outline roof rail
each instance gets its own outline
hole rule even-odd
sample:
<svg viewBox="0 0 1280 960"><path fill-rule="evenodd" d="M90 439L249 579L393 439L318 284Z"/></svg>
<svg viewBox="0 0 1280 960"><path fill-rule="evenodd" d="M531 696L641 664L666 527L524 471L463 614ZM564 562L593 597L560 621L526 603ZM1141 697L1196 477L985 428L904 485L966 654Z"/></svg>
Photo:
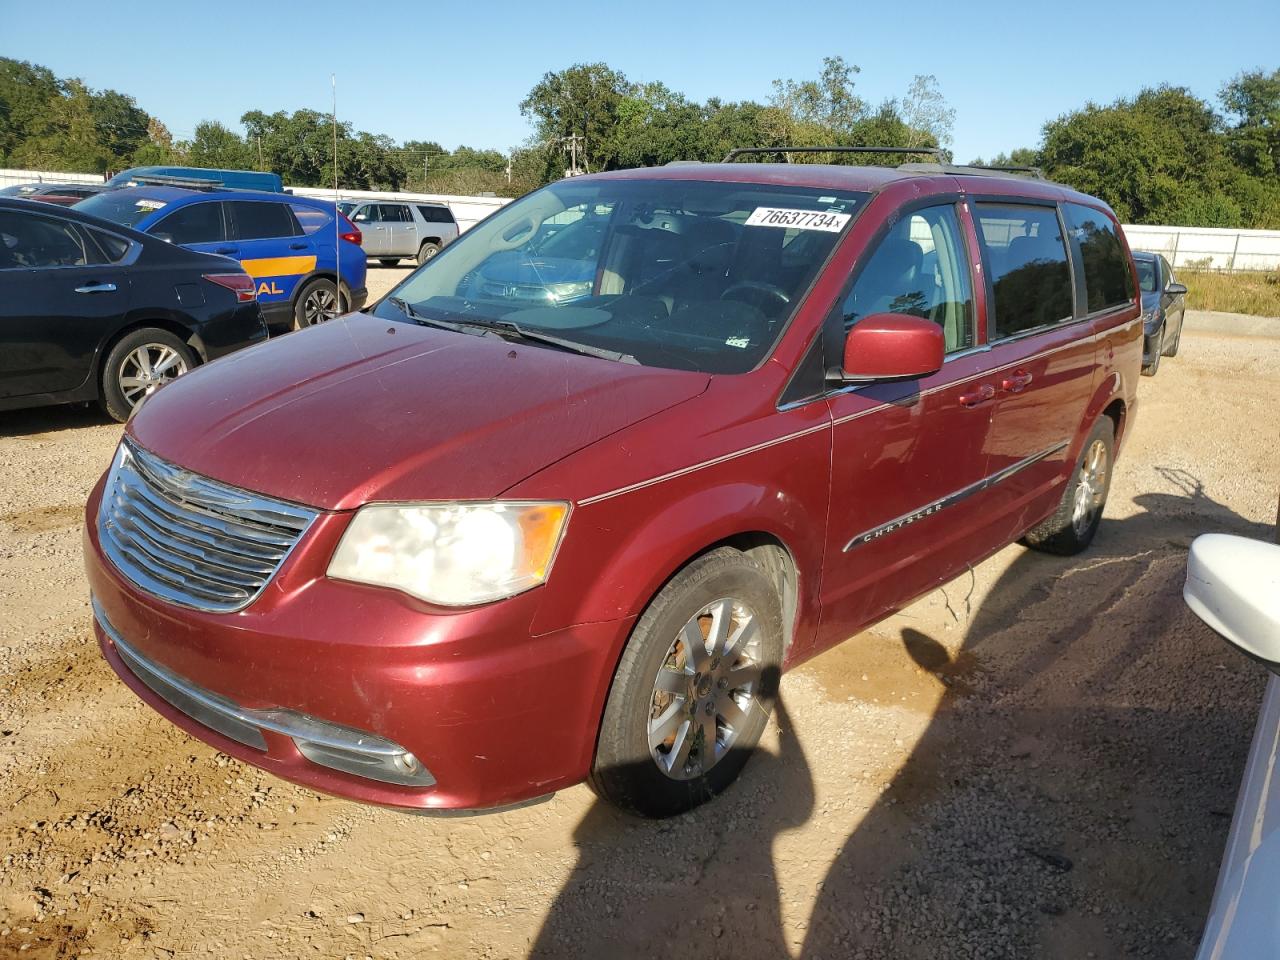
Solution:
<svg viewBox="0 0 1280 960"><path fill-rule="evenodd" d="M225 189L222 181L202 178L193 178L163 175L138 175L130 178L130 182L142 185L159 185L201 190Z"/></svg>
<svg viewBox="0 0 1280 960"><path fill-rule="evenodd" d="M860 153L883 154L904 154L925 155L939 158L940 163L946 152L939 148L924 147L920 148L884 146L781 146L779 147L751 147L735 148L729 151L722 162L729 163L739 156L760 154L771 155L793 153Z"/></svg>
<svg viewBox="0 0 1280 960"><path fill-rule="evenodd" d="M964 165L944 163L907 163L899 165L898 169L907 172L959 174L977 176L1027 178L1048 181L1043 170L1036 166L968 164Z"/></svg>

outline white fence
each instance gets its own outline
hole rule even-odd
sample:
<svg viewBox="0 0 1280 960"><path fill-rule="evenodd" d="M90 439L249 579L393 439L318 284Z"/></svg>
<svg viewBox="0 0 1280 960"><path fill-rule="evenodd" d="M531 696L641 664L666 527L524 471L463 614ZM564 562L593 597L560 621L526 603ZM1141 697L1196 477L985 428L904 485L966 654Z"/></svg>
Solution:
<svg viewBox="0 0 1280 960"><path fill-rule="evenodd" d="M428 201L447 205L453 214L460 231L464 231L500 207L512 201L508 198L469 196L439 195L398 192L348 190L340 189L337 193L337 199L344 200L375 199L380 200ZM290 187L294 194L333 200L336 194L332 188Z"/></svg>
<svg viewBox="0 0 1280 960"><path fill-rule="evenodd" d="M416 201L428 201L448 205L462 232L503 205L510 202L509 198L421 194L401 192L338 190L338 199L372 199ZM102 175L75 173L6 169L0 169L0 188L14 185L45 182L54 183L103 183ZM332 200L335 195L333 189L302 187L288 188L295 194Z"/></svg>
<svg viewBox="0 0 1280 960"><path fill-rule="evenodd" d="M100 184L104 182L104 176L92 174L9 169L0 169L0 189L11 186L34 183L77 183Z"/></svg>
<svg viewBox="0 0 1280 960"><path fill-rule="evenodd" d="M1280 271L1280 231L1273 231L1143 225L1125 225L1123 229L1131 249L1162 253L1175 268L1196 268L1228 271Z"/></svg>

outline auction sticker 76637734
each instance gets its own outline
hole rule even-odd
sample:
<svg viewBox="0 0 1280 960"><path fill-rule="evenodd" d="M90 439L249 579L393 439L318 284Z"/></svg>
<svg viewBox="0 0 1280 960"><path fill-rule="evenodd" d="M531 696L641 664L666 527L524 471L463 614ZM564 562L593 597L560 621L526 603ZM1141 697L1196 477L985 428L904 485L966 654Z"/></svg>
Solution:
<svg viewBox="0 0 1280 960"><path fill-rule="evenodd" d="M845 213L769 207L757 207L746 220L746 226L763 226L831 232L840 232L850 220L850 214Z"/></svg>

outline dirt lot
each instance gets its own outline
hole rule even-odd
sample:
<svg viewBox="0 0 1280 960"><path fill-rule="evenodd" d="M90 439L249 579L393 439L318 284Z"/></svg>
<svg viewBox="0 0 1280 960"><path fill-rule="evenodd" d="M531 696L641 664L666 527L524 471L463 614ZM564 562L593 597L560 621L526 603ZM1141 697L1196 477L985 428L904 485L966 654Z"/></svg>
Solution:
<svg viewBox="0 0 1280 960"><path fill-rule="evenodd" d="M94 413L70 408L0 414L0 957L526 957L751 957L980 958L1191 957L1208 904L1262 685L1261 670L1232 654L1186 611L1179 596L1187 545L1196 533L1213 530L1268 536L1276 508L1280 340L1205 333L1189 323L1182 354L1141 385L1142 407L1094 549L1075 559L1046 558L1013 546L945 589L786 677L780 714L741 782L718 801L674 822L638 822L610 812L580 786L527 809L476 819L414 817L319 796L231 761L165 723L121 685L96 653L80 560L81 505L121 434Z"/></svg>

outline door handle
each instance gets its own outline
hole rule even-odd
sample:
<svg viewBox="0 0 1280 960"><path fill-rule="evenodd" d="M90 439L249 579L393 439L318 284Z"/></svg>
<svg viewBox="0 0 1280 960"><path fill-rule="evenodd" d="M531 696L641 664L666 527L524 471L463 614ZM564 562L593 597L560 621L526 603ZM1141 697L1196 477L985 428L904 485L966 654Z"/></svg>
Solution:
<svg viewBox="0 0 1280 960"><path fill-rule="evenodd" d="M995 396L996 392L995 388L989 384L984 384L971 391L963 394L959 397L959 401L963 406L970 407L974 407L991 399Z"/></svg>
<svg viewBox="0 0 1280 960"><path fill-rule="evenodd" d="M294 243L289 245L289 250L303 250L307 249L307 244L303 243Z"/></svg>
<svg viewBox="0 0 1280 960"><path fill-rule="evenodd" d="M1019 393L1029 385L1033 379L1033 374L1018 371L1013 374L1002 379L1001 384L1001 389L1006 392L1013 393Z"/></svg>
<svg viewBox="0 0 1280 960"><path fill-rule="evenodd" d="M87 294L113 292L117 290L116 284L107 282L91 282L74 289L76 293Z"/></svg>
<svg viewBox="0 0 1280 960"><path fill-rule="evenodd" d="M236 252L236 248L232 247L221 247L215 249L214 252L219 255L234 255Z"/></svg>

